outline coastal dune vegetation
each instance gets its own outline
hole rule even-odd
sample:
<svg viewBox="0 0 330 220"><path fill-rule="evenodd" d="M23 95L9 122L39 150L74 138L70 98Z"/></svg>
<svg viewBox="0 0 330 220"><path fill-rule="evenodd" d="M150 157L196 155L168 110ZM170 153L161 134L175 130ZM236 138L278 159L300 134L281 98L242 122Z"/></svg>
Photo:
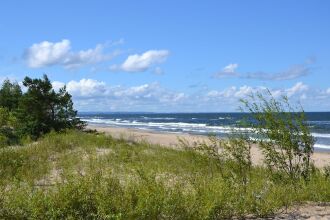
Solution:
<svg viewBox="0 0 330 220"><path fill-rule="evenodd" d="M123 138L116 139L110 135L84 129L85 124L78 119L70 96L64 88L54 92L49 79L45 75L43 79L25 79L23 85L27 87L27 91L23 93L18 84L6 80L0 91L0 219L205 219L256 218L271 217L287 210L293 205L303 204L307 202L326 203L330 201L330 167L316 168L310 158L313 152L314 140L310 133L303 110L291 107L287 98L276 99L269 94L255 94L242 101L242 110L250 113L241 126L251 128L257 136L253 138L237 129L224 140L211 135L208 142L196 142L191 144L186 140L180 140L180 145L175 149L148 143L144 141L136 141ZM253 165L251 159L251 145L258 145L265 157L264 165Z"/></svg>

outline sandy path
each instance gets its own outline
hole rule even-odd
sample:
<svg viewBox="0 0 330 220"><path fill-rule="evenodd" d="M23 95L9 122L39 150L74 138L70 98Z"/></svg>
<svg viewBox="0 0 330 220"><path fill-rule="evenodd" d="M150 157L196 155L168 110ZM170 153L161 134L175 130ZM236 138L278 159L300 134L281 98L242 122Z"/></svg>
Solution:
<svg viewBox="0 0 330 220"><path fill-rule="evenodd" d="M96 126L92 125L88 125L88 129L95 129L98 131L107 133L111 135L116 138L122 138L135 141L146 141L152 144L157 144L168 147L177 148L179 147L179 143L178 139L182 138L186 140L190 143L192 143L195 141L208 141L208 136L197 135L170 133L164 133L134 129L123 128L107 127ZM315 152L312 157L317 167L322 167L330 165L330 152ZM255 145L252 149L252 159L255 164L262 164L263 157L259 149Z"/></svg>

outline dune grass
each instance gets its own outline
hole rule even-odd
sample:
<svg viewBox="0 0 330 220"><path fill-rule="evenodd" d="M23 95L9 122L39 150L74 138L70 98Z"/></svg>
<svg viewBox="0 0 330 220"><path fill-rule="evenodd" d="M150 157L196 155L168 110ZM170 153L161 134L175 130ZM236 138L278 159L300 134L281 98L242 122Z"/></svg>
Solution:
<svg viewBox="0 0 330 220"><path fill-rule="evenodd" d="M291 205L308 201L325 202L330 201L330 178L316 168L311 175L310 181L299 180L294 182L284 181L269 173L264 167L251 167L249 180L244 187L233 178L224 178L219 169L217 162L213 159L196 151L187 149L176 150L146 143L138 143L122 140L117 140L103 134L91 134L75 131L69 131L59 134L51 133L37 142L18 147L9 147L0 149L0 219L215 219L270 216L277 212L282 210ZM233 164L224 163L221 169L230 174Z"/></svg>

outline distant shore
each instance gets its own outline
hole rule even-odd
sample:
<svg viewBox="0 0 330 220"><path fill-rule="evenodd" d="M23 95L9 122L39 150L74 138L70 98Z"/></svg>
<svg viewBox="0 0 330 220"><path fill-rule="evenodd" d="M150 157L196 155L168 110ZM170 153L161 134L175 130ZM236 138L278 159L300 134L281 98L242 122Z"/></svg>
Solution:
<svg viewBox="0 0 330 220"><path fill-rule="evenodd" d="M190 143L197 141L207 141L209 137L202 135L197 135L159 132L147 130L126 128L113 127L96 125L88 125L87 128L92 129L109 134L115 138L123 138L127 140L138 141L146 141L151 144L155 144L160 145L165 147L176 148L180 148L179 139L183 139ZM330 151L320 151L313 153L312 158L316 166L321 168L326 166L330 164ZM263 160L262 152L256 147L258 146L253 146L251 150L253 163L257 165L261 165Z"/></svg>

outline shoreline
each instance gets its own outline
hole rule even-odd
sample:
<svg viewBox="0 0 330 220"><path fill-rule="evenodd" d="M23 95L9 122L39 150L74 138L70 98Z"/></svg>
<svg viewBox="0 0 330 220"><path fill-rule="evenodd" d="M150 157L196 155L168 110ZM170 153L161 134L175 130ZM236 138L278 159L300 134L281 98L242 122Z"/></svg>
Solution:
<svg viewBox="0 0 330 220"><path fill-rule="evenodd" d="M114 127L109 126L93 125L88 124L86 128L95 130L109 134L115 138L119 139L120 138L133 141L145 141L151 144L159 145L165 147L176 149L180 149L179 142L179 138L186 140L190 144L197 141L208 141L208 137L204 135L197 135L181 133L177 133L161 132L146 130L130 128ZM315 166L321 168L330 165L330 151L324 150L319 150L313 153L312 158L314 162ZM261 165L263 162L263 157L262 153L255 144L251 149L251 154L253 164L257 165Z"/></svg>

